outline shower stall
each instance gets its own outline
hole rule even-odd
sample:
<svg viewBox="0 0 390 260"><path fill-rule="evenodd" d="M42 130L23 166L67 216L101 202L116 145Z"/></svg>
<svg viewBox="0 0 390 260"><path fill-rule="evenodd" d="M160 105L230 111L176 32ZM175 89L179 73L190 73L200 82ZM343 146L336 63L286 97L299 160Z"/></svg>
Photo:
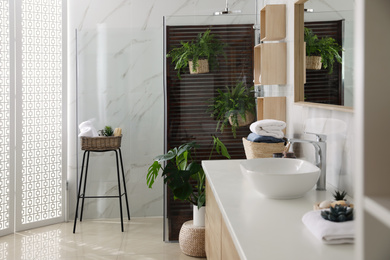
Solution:
<svg viewBox="0 0 390 260"><path fill-rule="evenodd" d="M98 131L108 125L114 128L119 127L123 129L122 150L131 217L160 216L164 213L164 241L177 241L178 228L189 217L188 205L178 204L178 209L171 209L170 205L174 204L160 177L152 190L146 187L146 175L148 167L153 163L153 158L192 138L201 144L207 151L212 133L218 135L232 151L233 158L244 158L241 138L249 133L246 129L240 130L235 141L228 137L229 130L221 134L215 130L216 122L204 110L206 100L214 95L218 89L233 85L238 80L244 80L248 86L253 86L253 46L258 42L259 36L257 16L253 14L230 14L215 16L211 15L175 16L167 16L163 18L163 27L140 30L131 27L121 28L113 28L103 23L89 29L75 30L76 45L75 50L77 83L75 93L75 123L73 146L75 161L74 173L70 178L69 215L74 216L77 188L82 158L78 137L78 126L81 122L92 119L95 127ZM227 60L221 60L219 69L207 75L200 75L191 79L186 74L180 82L175 77L175 73L165 57L170 48L206 29L209 28L230 44ZM115 157L108 154L95 154L91 159L95 162L90 165L86 195L117 195L117 187ZM84 218L119 218L119 206L116 200L89 199L85 201ZM204 122L195 127L178 123L193 118L193 113ZM196 98L202 99L203 104L197 105ZM182 129L192 129L183 135ZM191 131L197 131L196 137ZM180 99L178 103L173 99ZM168 110L174 113L169 115Z"/></svg>
<svg viewBox="0 0 390 260"><path fill-rule="evenodd" d="M212 136L218 137L227 147L232 159L244 159L245 155L241 139L249 134L249 127L242 127L238 129L236 139L232 135L230 127L226 127L222 134L217 128L217 122L207 111L211 99L217 95L219 90L225 91L226 87L233 87L239 82L243 82L248 87L253 86L253 48L258 38L256 15L237 15L233 14L225 15L221 14L217 16L176 16L164 17L164 56L173 48L180 46L182 42L189 42L199 34L204 32L208 29L226 45L224 50L226 55L218 58L219 66L208 73L192 75L187 73L182 75L180 80L170 58L164 58L164 99L165 103L164 124L164 152L188 142L195 141L199 146L196 151L196 160L208 160L213 144ZM181 226L184 222L192 219L192 207L189 203L175 200L170 190L164 187L164 240L169 241L177 241ZM215 154L210 159L222 159L225 157Z"/></svg>

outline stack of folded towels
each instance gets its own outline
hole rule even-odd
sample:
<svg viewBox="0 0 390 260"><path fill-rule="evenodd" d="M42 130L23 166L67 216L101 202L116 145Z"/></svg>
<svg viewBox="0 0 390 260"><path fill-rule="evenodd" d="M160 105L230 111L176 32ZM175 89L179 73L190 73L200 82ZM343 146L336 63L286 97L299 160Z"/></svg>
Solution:
<svg viewBox="0 0 390 260"><path fill-rule="evenodd" d="M311 233L325 244L337 244L354 243L354 238L355 232L354 228L355 224L354 221L338 222L333 222L326 220L321 217L321 210L315 210L307 213L303 216L302 221L305 225L311 232Z"/></svg>
<svg viewBox="0 0 390 260"><path fill-rule="evenodd" d="M250 129L252 133L249 134L247 138L248 141L266 143L276 143L285 142L284 138L283 140L284 134L282 130L286 127L286 123L282 121L271 119L266 119L264 120L260 120L255 122L250 125Z"/></svg>

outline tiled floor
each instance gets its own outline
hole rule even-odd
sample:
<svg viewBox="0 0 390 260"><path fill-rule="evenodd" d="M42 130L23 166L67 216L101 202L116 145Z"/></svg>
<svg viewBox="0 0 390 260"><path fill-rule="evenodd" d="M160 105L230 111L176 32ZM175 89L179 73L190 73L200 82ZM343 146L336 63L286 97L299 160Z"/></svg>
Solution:
<svg viewBox="0 0 390 260"><path fill-rule="evenodd" d="M63 223L16 233L16 234L0 237L0 259L7 259L14 260L21 259L32 260L36 259L40 260L46 259L50 260L59 259L79 260L83 259L134 260L186 260L190 259L195 260L200 258L195 258L184 255L180 250L178 243L166 243L162 241L162 218L134 218L125 222L123 234L120 229L120 220L85 220L81 223L77 222L77 229L75 234L72 233L73 229L73 222Z"/></svg>

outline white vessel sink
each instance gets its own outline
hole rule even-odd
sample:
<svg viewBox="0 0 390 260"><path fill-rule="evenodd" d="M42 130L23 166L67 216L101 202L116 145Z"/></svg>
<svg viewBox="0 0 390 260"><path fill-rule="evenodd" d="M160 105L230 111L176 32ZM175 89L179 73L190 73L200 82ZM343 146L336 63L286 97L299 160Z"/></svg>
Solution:
<svg viewBox="0 0 390 260"><path fill-rule="evenodd" d="M255 189L267 198L278 199L290 199L302 197L307 192L313 188L319 178L321 170L316 166L306 161L300 159L282 158L260 158L256 159L252 159L241 162L240 166L242 173Z"/></svg>

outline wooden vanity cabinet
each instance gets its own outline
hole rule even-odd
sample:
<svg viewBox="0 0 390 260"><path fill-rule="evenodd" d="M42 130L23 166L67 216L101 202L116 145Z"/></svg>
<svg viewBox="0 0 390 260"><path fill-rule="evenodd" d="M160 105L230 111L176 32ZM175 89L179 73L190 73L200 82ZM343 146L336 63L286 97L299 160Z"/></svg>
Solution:
<svg viewBox="0 0 390 260"><path fill-rule="evenodd" d="M208 260L235 260L240 259L236 249L226 225L224 221L213 193L206 180L206 203L205 230L205 245L206 255Z"/></svg>

